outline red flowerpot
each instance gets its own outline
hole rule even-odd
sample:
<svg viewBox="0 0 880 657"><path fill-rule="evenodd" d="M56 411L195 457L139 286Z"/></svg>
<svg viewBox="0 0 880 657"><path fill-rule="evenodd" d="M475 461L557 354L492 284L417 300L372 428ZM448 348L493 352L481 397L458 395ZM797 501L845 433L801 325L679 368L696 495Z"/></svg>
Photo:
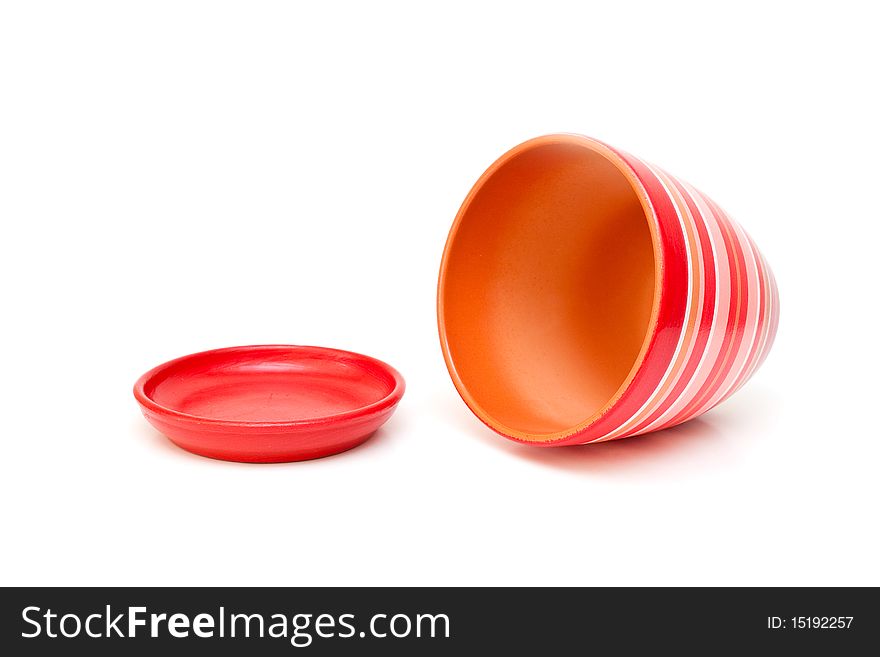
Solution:
<svg viewBox="0 0 880 657"><path fill-rule="evenodd" d="M593 139L576 135L550 135L527 141L505 154L482 175L465 200L451 229L443 256L438 288L438 320L442 350L450 375L463 400L486 425L507 438L543 446L580 444L626 437L673 426L709 410L739 389L761 364L773 343L779 315L778 293L772 273L751 238L707 196L659 168Z"/></svg>

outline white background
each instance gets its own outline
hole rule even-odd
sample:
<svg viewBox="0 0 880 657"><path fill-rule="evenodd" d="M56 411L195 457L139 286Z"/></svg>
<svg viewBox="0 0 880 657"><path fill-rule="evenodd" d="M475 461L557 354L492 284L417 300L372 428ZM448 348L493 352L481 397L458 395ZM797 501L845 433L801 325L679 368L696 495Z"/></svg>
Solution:
<svg viewBox="0 0 880 657"><path fill-rule="evenodd" d="M878 207L878 41L869 3L555 3L238 2L11 2L0 9L0 194L2 302L0 580L4 584L215 585L458 584L880 584L878 525ZM459 400L443 365L435 327L435 284L442 247L457 208L477 176L502 152L529 137L558 131L583 132L653 161L717 198L753 235L777 273L783 316L774 353L738 396L699 419L659 434L593 447L545 450L511 444L483 427ZM217 346L277 342L333 346L375 355L400 369L409 387L395 417L364 447L314 462L261 466L221 463L179 451L143 421L130 390L142 371L176 356Z"/></svg>

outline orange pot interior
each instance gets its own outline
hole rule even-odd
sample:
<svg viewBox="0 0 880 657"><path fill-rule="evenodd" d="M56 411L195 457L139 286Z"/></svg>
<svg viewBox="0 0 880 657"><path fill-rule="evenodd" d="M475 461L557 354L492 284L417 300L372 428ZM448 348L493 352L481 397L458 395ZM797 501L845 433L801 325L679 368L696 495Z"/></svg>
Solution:
<svg viewBox="0 0 880 657"><path fill-rule="evenodd" d="M529 141L501 158L477 183L458 215L444 253L438 300L439 322L444 355L459 392L475 413L499 432L523 440L543 441L561 438L585 426L611 405L634 373L648 336L658 275L650 223L633 175L618 161L587 139L560 136Z"/></svg>

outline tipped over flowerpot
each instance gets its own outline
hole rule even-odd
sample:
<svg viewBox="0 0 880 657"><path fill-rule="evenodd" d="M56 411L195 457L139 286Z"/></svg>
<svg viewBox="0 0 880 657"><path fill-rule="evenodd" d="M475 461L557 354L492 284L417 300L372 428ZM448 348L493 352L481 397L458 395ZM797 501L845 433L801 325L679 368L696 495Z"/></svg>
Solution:
<svg viewBox="0 0 880 657"><path fill-rule="evenodd" d="M772 273L751 238L706 195L655 166L591 138L575 135L550 135L527 141L505 154L484 173L467 196L453 224L443 253L438 290L438 323L444 358L457 391L475 415L497 433L520 442L545 446L581 444L626 437L673 426L709 410L740 388L762 363L772 345L778 321L778 293Z"/></svg>

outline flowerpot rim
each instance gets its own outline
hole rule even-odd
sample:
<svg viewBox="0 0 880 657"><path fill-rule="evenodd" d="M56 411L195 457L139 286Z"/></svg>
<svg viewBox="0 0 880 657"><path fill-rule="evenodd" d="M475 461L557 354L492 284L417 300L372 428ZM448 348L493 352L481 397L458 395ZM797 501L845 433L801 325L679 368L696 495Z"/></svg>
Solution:
<svg viewBox="0 0 880 657"><path fill-rule="evenodd" d="M443 357L452 380L459 395L472 412L490 429L512 440L532 445L553 446L570 442L572 438L587 431L614 408L631 387L649 356L650 347L658 331L662 300L664 259L658 215L640 178L621 153L603 142L583 135L570 133L554 133L530 139L507 151L486 169L467 194L451 226L442 256L437 291L437 311L438 329ZM553 432L541 433L518 430L499 421L484 409L465 385L457 370L449 345L446 327L444 301L447 270L451 252L460 228L473 202L489 180L511 161L526 152L552 145L565 145L579 147L605 158L624 176L638 199L650 232L654 262L654 287L650 318L637 357L623 381L605 404L578 424Z"/></svg>

